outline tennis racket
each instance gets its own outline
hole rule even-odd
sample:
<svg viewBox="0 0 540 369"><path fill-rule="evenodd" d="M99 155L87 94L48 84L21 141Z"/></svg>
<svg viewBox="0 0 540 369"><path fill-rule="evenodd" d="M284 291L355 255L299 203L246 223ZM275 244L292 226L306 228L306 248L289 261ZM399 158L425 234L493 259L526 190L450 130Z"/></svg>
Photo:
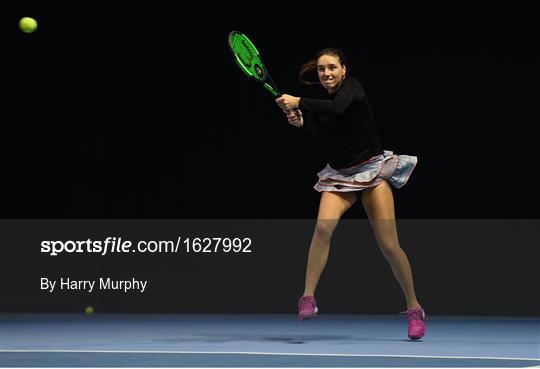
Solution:
<svg viewBox="0 0 540 369"><path fill-rule="evenodd" d="M228 38L228 43L231 51L237 64L246 75L260 83L260 84L276 98L281 95L276 85L270 76L259 52L249 38L240 32L236 31L230 31Z"/></svg>
<svg viewBox="0 0 540 369"><path fill-rule="evenodd" d="M230 31L228 38L229 47L237 64L244 73L258 82L276 98L282 95L269 74L260 54L254 45L247 36L238 31ZM291 110L298 116L301 116L299 110L295 108ZM291 113L290 109L286 112Z"/></svg>

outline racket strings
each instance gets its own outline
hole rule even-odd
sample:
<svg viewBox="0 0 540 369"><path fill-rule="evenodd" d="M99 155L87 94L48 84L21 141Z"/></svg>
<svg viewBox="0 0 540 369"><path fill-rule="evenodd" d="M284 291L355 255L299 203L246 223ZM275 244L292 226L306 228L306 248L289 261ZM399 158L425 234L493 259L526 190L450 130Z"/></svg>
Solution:
<svg viewBox="0 0 540 369"><path fill-rule="evenodd" d="M237 57L239 61L251 76L263 80L266 78L266 73L265 73L262 61L258 54L257 50L252 46L250 42L240 35L236 35L232 40L231 44L231 48L233 52Z"/></svg>

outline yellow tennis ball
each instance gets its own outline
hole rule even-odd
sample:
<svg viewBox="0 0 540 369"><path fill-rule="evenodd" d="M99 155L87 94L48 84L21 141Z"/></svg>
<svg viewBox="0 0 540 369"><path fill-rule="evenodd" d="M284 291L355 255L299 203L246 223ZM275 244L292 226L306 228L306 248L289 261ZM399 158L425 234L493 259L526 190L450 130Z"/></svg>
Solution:
<svg viewBox="0 0 540 369"><path fill-rule="evenodd" d="M28 17L24 17L20 19L19 23L19 27L23 32L28 33L33 33L37 28L37 22L34 18Z"/></svg>
<svg viewBox="0 0 540 369"><path fill-rule="evenodd" d="M94 308L91 306L87 306L85 310L85 313L89 315L93 314L94 312Z"/></svg>

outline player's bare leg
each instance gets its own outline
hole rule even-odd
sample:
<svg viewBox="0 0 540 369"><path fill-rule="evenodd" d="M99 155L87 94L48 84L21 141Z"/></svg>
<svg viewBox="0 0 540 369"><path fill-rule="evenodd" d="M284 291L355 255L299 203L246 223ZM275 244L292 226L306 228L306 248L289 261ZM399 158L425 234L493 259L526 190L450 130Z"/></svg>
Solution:
<svg viewBox="0 0 540 369"><path fill-rule="evenodd" d="M415 308L419 306L415 293L411 268L407 256L399 245L394 210L394 204L392 190L388 182L384 181L377 186L365 189L362 193L362 203L369 218L377 240L379 247L383 254L390 264L393 272L406 297L408 309Z"/></svg>
<svg viewBox="0 0 540 369"><path fill-rule="evenodd" d="M357 200L357 195L352 192L347 193L333 192L323 192L321 198L316 226L312 239L308 256L308 260L305 281L305 289L303 295L300 299L298 305L299 312L298 316L300 320L305 320L314 317L317 312L317 309L314 294L322 272L325 268L329 252L331 238L339 220L342 216Z"/></svg>

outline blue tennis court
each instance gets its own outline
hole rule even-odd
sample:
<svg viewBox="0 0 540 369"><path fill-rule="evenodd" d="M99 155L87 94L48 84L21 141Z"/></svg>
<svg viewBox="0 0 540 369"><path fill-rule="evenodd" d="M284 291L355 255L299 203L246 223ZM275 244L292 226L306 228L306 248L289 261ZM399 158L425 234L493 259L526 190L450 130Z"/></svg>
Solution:
<svg viewBox="0 0 540 369"><path fill-rule="evenodd" d="M433 316L429 318L427 335L421 341L409 341L406 336L406 321L399 316L322 315L310 321L298 322L294 315L154 315L96 314L89 316L78 314L1 314L1 366L14 367L432 367L531 367L540 365L540 319L534 318Z"/></svg>

